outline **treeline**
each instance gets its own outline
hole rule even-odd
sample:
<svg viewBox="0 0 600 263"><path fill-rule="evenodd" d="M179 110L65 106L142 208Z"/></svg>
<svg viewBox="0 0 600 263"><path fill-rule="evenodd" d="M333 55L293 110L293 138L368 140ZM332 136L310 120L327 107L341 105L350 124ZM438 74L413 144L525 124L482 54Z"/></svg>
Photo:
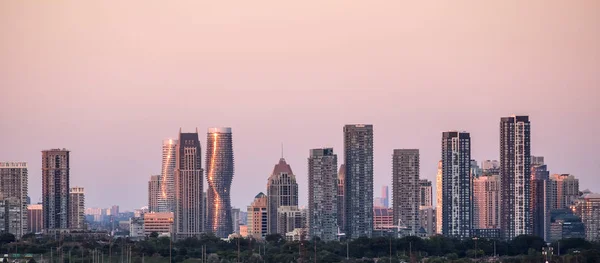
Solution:
<svg viewBox="0 0 600 263"><path fill-rule="evenodd" d="M262 241L251 239L234 239L226 242L210 234L173 242L167 237L159 237L153 235L145 240L135 242L125 238L113 238L109 237L91 238L85 236L39 237L32 235L26 235L17 243L10 234L2 234L0 238L2 253L25 253L49 255L51 250L53 257L66 259L70 258L71 262L89 262L92 257L103 258L107 263L109 255L116 260L120 260L122 256L130 262L142 262L142 258L147 262L168 262L170 256L173 262L199 262L204 258L206 262L271 262L275 263L298 262L315 262L315 256L317 262L373 262L377 259L387 262L466 262L489 260L496 254L500 262L542 262L545 258L541 251L548 250L547 244L540 238L533 236L520 236L509 242L484 239L473 239L461 240L437 236L426 239L415 237L408 237L397 239L383 237L375 238L361 238L346 242L325 242L317 239L298 242L289 242L279 235L269 235ZM566 239L550 244L554 252L550 262L600 262L600 243L587 241L582 239Z"/></svg>

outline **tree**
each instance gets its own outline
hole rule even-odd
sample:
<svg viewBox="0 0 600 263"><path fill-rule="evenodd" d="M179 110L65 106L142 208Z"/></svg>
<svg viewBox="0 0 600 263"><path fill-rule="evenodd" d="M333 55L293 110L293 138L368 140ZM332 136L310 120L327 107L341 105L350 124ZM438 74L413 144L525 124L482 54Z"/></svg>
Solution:
<svg viewBox="0 0 600 263"><path fill-rule="evenodd" d="M159 236L157 232L153 232L150 234L150 238L158 238L158 236Z"/></svg>
<svg viewBox="0 0 600 263"><path fill-rule="evenodd" d="M15 240L16 240L14 235L10 233L3 233L1 234L0 235L0 244L5 244L15 242Z"/></svg>

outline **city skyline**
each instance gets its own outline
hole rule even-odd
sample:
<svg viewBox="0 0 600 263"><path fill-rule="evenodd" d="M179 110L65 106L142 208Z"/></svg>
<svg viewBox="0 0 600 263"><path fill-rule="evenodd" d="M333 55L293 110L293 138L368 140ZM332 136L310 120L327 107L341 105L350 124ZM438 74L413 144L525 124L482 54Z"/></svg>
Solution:
<svg viewBox="0 0 600 263"><path fill-rule="evenodd" d="M128 210L145 205L148 175L161 174L161 140L175 138L179 127L229 126L235 129L236 177L232 186L232 206L243 208L259 190L265 191L265 173L280 156L280 143L285 143L285 157L302 183L307 179L306 150L323 146L332 147L341 157L343 144L338 130L346 123L369 123L375 126L374 159L374 189L390 183L389 153L395 148L419 148L421 155L421 178L434 181L439 153L439 133L450 129L467 130L473 135L472 159L498 159L498 117L526 113L534 122L531 154L545 156L551 173L576 175L582 186L599 186L597 150L600 146L599 124L590 120L599 119L600 107L594 98L600 97L600 38L597 20L600 2L587 0L574 3L554 1L519 6L509 1L438 3L439 7L426 2L373 4L365 2L343 3L345 12L339 12L341 3L309 1L294 3L239 3L231 5L182 2L166 4L109 3L65 2L46 4L12 1L0 3L0 31L4 35L0 50L0 111L3 116L0 161L28 162L30 194L33 204L41 199L41 150L61 147L71 150L72 183L86 188L86 206L107 207L115 203ZM307 184L299 184L299 205L306 205ZM107 189L116 194L105 195Z"/></svg>

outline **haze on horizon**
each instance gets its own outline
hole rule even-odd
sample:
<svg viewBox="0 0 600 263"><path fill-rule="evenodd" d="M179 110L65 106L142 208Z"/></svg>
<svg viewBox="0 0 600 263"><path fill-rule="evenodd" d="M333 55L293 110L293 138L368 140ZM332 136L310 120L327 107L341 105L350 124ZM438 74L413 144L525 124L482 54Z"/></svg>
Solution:
<svg viewBox="0 0 600 263"><path fill-rule="evenodd" d="M462 129L471 133L474 160L499 159L499 117L515 114L529 115L532 123L532 154L544 156L551 173L572 173L580 179L580 188L600 192L600 123L600 1L538 1L383 1L258 1L232 3L201 1L52 1L40 2L0 1L0 161L26 161L29 165L29 193L34 203L41 199L41 149L64 148L71 149L71 186L85 186L87 207L106 207L117 203L124 210L147 205L147 182L151 175L160 173L162 139L177 137L179 129L190 132L198 128L204 152L206 148L206 131L208 127L232 126L236 172L232 186L232 205L244 209L258 192L266 191L267 178L280 157L281 143L285 144L284 156L298 178L301 205L307 205L307 159L310 148L333 147L341 163L343 159L342 126L348 123L369 123L374 125L375 170L375 197L380 195L380 185L391 185L391 155L394 148L420 148L422 178L434 180L441 147L441 131Z"/></svg>

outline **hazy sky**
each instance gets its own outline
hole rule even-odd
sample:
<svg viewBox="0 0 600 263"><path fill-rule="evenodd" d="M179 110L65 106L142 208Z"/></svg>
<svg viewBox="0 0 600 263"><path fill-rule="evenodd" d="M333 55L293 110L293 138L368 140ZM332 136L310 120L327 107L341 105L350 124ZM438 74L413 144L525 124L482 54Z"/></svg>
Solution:
<svg viewBox="0 0 600 263"><path fill-rule="evenodd" d="M310 148L333 147L342 163L342 126L349 123L372 123L375 131L375 195L380 196L380 185L391 184L391 156L393 148L419 148L421 152L421 177L434 181L443 130L471 131L473 159L499 159L499 118L515 114L529 114L532 122L532 154L545 156L551 173L571 173L580 178L580 187L600 192L600 103L600 0L447 1L31 1L0 1L0 160L29 162L29 191L33 203L41 199L41 150L58 147L71 149L71 186L85 186L87 207L107 207L115 203L127 210L147 205L147 181L151 175L160 173L162 139L176 137L180 127L185 131L199 130L204 151L208 126L231 126L234 138L235 172L232 188L232 205L245 208L257 193L266 189L266 180L280 156L280 145L284 142L285 156L299 180L301 206L307 203L307 159Z"/></svg>

